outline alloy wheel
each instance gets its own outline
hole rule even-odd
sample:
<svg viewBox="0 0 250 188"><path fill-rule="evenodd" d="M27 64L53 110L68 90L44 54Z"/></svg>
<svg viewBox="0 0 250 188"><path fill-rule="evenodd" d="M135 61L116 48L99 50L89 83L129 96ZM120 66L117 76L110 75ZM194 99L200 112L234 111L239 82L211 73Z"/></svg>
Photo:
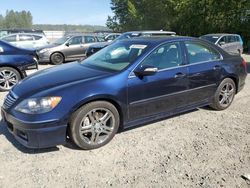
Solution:
<svg viewBox="0 0 250 188"><path fill-rule="evenodd" d="M114 129L115 125L115 118L112 112L109 110L105 108L95 108L86 114L83 118L79 127L80 136L83 141L88 144L93 145L100 144L107 140L112 133Z"/></svg>
<svg viewBox="0 0 250 188"><path fill-rule="evenodd" d="M1 70L0 73L0 88L4 90L8 90L12 88L15 84L17 84L19 80L18 76L14 71L10 70Z"/></svg>
<svg viewBox="0 0 250 188"><path fill-rule="evenodd" d="M230 105L234 97L235 92L235 88L234 88L233 84L232 84L228 82L224 84L220 92L219 97L219 102L221 106L226 107Z"/></svg>

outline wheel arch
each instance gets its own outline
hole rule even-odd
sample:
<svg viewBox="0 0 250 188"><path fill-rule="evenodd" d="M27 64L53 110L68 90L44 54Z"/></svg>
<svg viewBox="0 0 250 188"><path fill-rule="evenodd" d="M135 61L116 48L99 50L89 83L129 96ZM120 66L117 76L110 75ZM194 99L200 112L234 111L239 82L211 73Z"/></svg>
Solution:
<svg viewBox="0 0 250 188"><path fill-rule="evenodd" d="M99 101L103 101L111 103L117 110L119 114L119 121L120 119L119 125L119 129L123 129L124 112L121 104L114 99L115 98L109 97L105 97L102 96L98 97L93 97L86 99L83 101L82 101L72 109L70 113L69 118L70 119L73 113L77 111L78 109L87 104L93 102Z"/></svg>
<svg viewBox="0 0 250 188"><path fill-rule="evenodd" d="M51 62L51 58L53 54L58 53L60 53L63 57L65 62L65 56L63 52L59 51L54 51L54 52L50 54L50 60Z"/></svg>
<svg viewBox="0 0 250 188"><path fill-rule="evenodd" d="M235 84L236 88L236 95L238 92L239 79L237 75L232 74L230 75L229 75L225 77L220 81L222 81L227 78L229 78L233 80Z"/></svg>
<svg viewBox="0 0 250 188"><path fill-rule="evenodd" d="M7 67L15 69L20 75L22 80L25 76L25 75L21 70L14 66L7 64L2 64L1 63L0 68Z"/></svg>

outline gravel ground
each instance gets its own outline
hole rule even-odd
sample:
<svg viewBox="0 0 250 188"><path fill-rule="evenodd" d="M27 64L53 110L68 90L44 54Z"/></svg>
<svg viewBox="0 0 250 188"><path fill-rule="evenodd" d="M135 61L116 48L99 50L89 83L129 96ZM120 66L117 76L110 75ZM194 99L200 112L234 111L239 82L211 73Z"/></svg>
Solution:
<svg viewBox="0 0 250 188"><path fill-rule="evenodd" d="M0 188L11 187L204 187L208 188L217 187L237 187L245 188L250 187L250 181L244 180L241 176L245 174L250 174L250 110L249 106L250 102L250 76L248 76L244 90L237 95L231 107L224 111L216 111L206 108L202 108L155 123L117 134L113 140L107 145L99 149L90 151L83 151L68 143L66 145L48 149L38 150L30 150L25 148L15 141L9 133L3 123L0 124ZM0 93L0 104L3 104L3 99L6 93ZM243 56L249 63L250 61L250 56ZM42 69L48 67L43 64Z"/></svg>

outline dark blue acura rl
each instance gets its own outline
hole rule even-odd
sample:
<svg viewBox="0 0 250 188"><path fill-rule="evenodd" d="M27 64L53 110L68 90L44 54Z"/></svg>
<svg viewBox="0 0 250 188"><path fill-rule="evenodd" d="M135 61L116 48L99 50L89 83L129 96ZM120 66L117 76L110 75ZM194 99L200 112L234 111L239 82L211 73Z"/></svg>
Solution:
<svg viewBox="0 0 250 188"><path fill-rule="evenodd" d="M169 37L165 38L140 38L116 42L83 61L66 64L39 72L25 79L11 89L5 100L2 109L2 116L8 128L18 141L28 148L40 148L49 147L64 143L68 136L76 145L83 149L93 149L103 146L113 138L118 129L123 129L142 124L175 114L199 107L208 105L217 110L223 110L230 106L235 96L244 86L247 73L246 68L246 62L238 55L229 54L218 47L200 39L185 37Z"/></svg>

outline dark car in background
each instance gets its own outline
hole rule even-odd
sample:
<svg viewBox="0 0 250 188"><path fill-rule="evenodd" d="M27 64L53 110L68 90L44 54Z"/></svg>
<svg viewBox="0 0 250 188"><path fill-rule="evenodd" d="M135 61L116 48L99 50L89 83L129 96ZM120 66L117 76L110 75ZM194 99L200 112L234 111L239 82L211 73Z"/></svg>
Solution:
<svg viewBox="0 0 250 188"><path fill-rule="evenodd" d="M137 37L145 37L162 36L175 36L176 34L175 32L171 31L130 31L122 34L116 38L112 41L106 42L102 42L90 45L87 49L86 52L86 56L88 57L93 54L100 50L101 49L109 45L113 42L125 39L129 39Z"/></svg>
<svg viewBox="0 0 250 188"><path fill-rule="evenodd" d="M243 51L243 42L241 36L237 34L208 34L200 37L200 38L211 42L219 46L226 51L230 53L237 53L241 54Z"/></svg>
<svg viewBox="0 0 250 188"><path fill-rule="evenodd" d="M39 62L49 62L56 65L61 64L67 61L79 60L80 59L85 57L86 49L89 48L87 47L93 43L98 42L98 38L96 36L92 35L69 35L61 38L55 41L49 45L42 48L37 51L39 58Z"/></svg>
<svg viewBox="0 0 250 188"><path fill-rule="evenodd" d="M27 70L38 69L38 64L36 52L33 50L29 50L16 47L6 42L0 40L0 91L7 91L9 90L15 85L23 78L26 77L26 72Z"/></svg>
<svg viewBox="0 0 250 188"><path fill-rule="evenodd" d="M80 61L66 64L38 72L27 78L12 88L5 100L2 109L2 116L10 131L20 143L31 148L43 148L65 143L67 137L71 139L82 149L95 149L108 143L114 136L118 129L124 129L143 124L189 110L208 105L217 110L224 110L230 106L236 93L240 92L244 85L247 74L246 69L246 62L238 55L231 55L213 44L196 38L184 37L176 37L152 38L148 37L117 41L95 54L81 62Z"/></svg>

